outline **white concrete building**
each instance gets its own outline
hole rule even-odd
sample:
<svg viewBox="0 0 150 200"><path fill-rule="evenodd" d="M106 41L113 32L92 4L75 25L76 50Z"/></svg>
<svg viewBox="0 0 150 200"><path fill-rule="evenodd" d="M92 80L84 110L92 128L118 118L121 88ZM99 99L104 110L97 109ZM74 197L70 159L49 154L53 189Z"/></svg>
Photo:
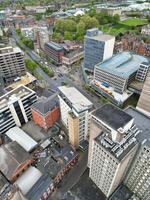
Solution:
<svg viewBox="0 0 150 200"><path fill-rule="evenodd" d="M79 136L76 137L78 141L76 141L77 143L78 144L85 140L88 136L89 130L89 113L91 110L93 106L93 104L74 87L70 87L62 86L63 87L59 87L59 98L61 114L61 118L62 122L69 131L69 136L71 141L71 137L75 134ZM76 118L78 119L78 122L76 122L70 121L73 123L68 123L69 113L72 113L72 120ZM76 126L76 132L72 133L72 132L75 127Z"/></svg>
<svg viewBox="0 0 150 200"><path fill-rule="evenodd" d="M98 132L94 132L95 136L90 134L90 137L93 137L89 147L89 152L88 163L90 170L89 176L93 181L108 198L121 183L124 179L130 164L137 149L138 145L136 138L137 134L141 131L133 124L134 119L128 114L116 107L110 104L107 104L92 113L92 120L96 123L98 128L94 130Z"/></svg>
<svg viewBox="0 0 150 200"><path fill-rule="evenodd" d="M24 86L19 86L19 87L7 93L0 97L0 134L4 134L6 131L15 126L21 127L24 124L28 122L28 121L31 117L31 112L30 107L33 103L37 101L37 97L35 92L32 90Z"/></svg>

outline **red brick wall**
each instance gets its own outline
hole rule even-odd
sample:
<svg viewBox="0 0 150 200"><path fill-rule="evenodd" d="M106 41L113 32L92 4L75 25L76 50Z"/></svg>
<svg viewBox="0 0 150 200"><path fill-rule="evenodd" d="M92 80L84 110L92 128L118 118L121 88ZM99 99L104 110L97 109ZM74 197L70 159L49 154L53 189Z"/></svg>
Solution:
<svg viewBox="0 0 150 200"><path fill-rule="evenodd" d="M54 125L54 123L58 120L60 115L60 111L59 107L57 107L55 108L45 116L45 117L41 115L37 112L33 110L32 111L33 121L34 119L35 124L37 124L42 128L44 128L46 130Z"/></svg>

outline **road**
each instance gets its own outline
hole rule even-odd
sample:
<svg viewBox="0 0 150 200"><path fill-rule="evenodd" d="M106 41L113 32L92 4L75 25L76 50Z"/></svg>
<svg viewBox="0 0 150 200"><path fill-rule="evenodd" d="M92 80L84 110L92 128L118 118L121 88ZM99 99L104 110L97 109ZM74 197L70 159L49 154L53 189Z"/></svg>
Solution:
<svg viewBox="0 0 150 200"><path fill-rule="evenodd" d="M84 153L81 157L78 162L69 172L63 179L61 183L61 187L54 192L49 199L50 200L61 200L67 191L69 191L79 180L82 175L86 169L87 168L87 164L88 152L84 152Z"/></svg>
<svg viewBox="0 0 150 200"><path fill-rule="evenodd" d="M98 97L97 97L93 95L89 92L87 91L78 84L72 80L68 78L69 77L65 74L62 74L62 76L59 76L60 72L59 71L59 67L55 66L56 65L51 65L51 67L54 71L57 78L56 80L50 78L39 66L36 70L42 77L49 86L53 91L57 91L59 86L63 85L62 84L62 82L67 82L70 86L74 86L75 87L85 96L94 104L95 108L97 108L101 106L101 105L98 101ZM23 44L22 43L22 47L25 51L26 58L27 57L32 59L36 62L40 63L41 60L44 64L45 63L43 59L40 56L30 49ZM12 34L14 41L11 42L15 43L19 43L20 41L20 40L14 28L12 31ZM80 72L82 75L81 69Z"/></svg>

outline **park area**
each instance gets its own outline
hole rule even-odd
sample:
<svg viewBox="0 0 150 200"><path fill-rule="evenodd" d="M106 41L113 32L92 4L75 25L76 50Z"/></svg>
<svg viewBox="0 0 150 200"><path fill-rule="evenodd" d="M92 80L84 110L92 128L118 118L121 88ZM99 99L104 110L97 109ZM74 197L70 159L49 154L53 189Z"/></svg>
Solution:
<svg viewBox="0 0 150 200"><path fill-rule="evenodd" d="M135 32L135 33L139 31L139 26L142 26L148 24L148 21L144 19L136 18L129 18L131 19L126 19L128 20L121 21L117 24L113 26L111 25L104 25L100 27L103 32L117 36L117 35L121 33L123 34L127 32L127 31L134 32Z"/></svg>

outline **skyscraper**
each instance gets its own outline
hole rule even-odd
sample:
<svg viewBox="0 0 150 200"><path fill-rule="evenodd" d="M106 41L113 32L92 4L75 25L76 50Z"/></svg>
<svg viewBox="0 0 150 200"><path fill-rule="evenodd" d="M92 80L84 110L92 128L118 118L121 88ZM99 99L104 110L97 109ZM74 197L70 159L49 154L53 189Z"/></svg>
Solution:
<svg viewBox="0 0 150 200"><path fill-rule="evenodd" d="M94 66L100 62L101 62L111 57L112 57L113 53L114 45L115 41L115 37L110 35L104 34L96 28L91 29L87 30L87 32L84 39L84 68L89 71L93 72L94 68Z"/></svg>
<svg viewBox="0 0 150 200"><path fill-rule="evenodd" d="M92 118L100 129L97 129L99 133L97 137L93 137L92 142L89 148L89 152L90 154L88 162L90 170L89 176L93 181L101 190L108 198L111 195L124 179L130 164L137 149L138 145L136 138L137 134L141 131L133 124L134 118L120 109L109 104L107 104L92 113Z"/></svg>

